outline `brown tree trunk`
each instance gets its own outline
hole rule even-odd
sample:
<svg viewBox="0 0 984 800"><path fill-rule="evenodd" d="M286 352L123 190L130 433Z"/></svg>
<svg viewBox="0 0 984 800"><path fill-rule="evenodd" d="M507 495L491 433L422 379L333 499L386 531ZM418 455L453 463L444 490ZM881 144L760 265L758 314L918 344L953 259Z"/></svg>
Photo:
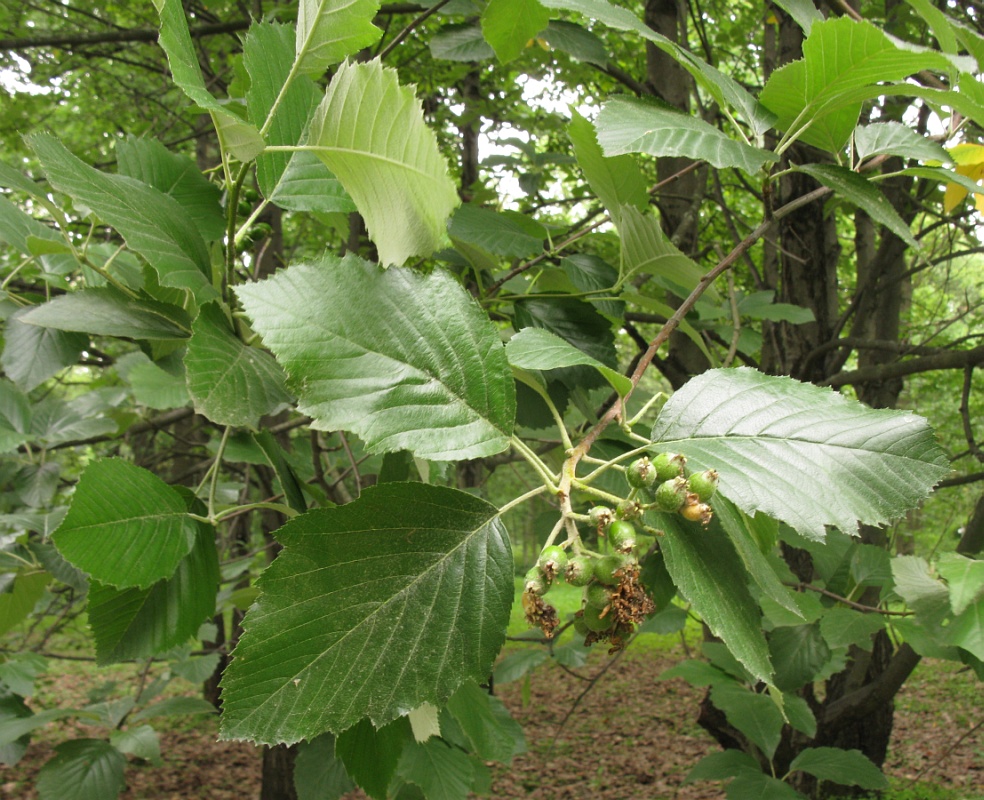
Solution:
<svg viewBox="0 0 984 800"><path fill-rule="evenodd" d="M293 780L294 764L296 757L296 746L277 745L272 747L268 746L263 746L262 769L262 782L260 800L297 800L297 795Z"/></svg>

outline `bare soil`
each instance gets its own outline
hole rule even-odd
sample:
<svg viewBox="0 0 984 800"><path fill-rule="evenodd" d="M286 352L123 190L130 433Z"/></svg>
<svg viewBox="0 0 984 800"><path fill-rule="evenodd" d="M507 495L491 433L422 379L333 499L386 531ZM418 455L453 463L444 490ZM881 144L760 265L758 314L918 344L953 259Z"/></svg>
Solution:
<svg viewBox="0 0 984 800"><path fill-rule="evenodd" d="M552 800L718 800L724 796L719 786L706 783L681 786L689 769L703 755L716 749L714 742L694 724L700 693L680 680L661 681L658 676L678 659L628 652L581 698L588 683L553 664L544 665L527 678L501 687L496 691L525 729L529 751L507 766L495 765L492 798L540 798ZM965 800L984 800L984 713L979 684L952 664L925 662L900 696L895 731L886 770L899 786L916 781L906 800L923 800L936 786L952 788ZM216 741L216 720L199 718L175 724L162 733L163 767L130 761L123 800L253 800L259 797L260 754L253 745ZM16 768L0 768L0 798L34 800L33 779L58 742L73 735L106 735L101 731L68 725L41 733ZM591 676L603 667L608 657L597 652L579 672ZM68 677L65 685L52 687L70 697L80 690ZM349 800L365 796L355 791Z"/></svg>

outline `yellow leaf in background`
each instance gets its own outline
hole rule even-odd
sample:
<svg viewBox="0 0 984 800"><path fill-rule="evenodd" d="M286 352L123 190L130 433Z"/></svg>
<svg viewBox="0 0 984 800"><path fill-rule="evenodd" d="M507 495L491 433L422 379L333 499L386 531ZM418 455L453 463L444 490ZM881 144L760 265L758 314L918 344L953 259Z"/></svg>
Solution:
<svg viewBox="0 0 984 800"><path fill-rule="evenodd" d="M956 172L975 182L980 182L984 177L984 146L975 144L960 144L949 149L949 153L956 165ZM967 197L968 190L959 184L947 183L944 198L944 212L949 213ZM984 213L984 197L978 193L975 198L975 206L979 212Z"/></svg>

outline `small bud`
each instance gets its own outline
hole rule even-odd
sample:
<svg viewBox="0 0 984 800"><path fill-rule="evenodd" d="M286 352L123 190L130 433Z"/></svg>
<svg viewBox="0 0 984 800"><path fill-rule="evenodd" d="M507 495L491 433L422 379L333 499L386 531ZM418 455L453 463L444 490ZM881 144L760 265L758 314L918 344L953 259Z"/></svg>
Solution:
<svg viewBox="0 0 984 800"><path fill-rule="evenodd" d="M657 472L653 464L648 457L645 456L632 462L626 469L626 479L630 487L637 489L647 488L653 485L657 478Z"/></svg>
<svg viewBox="0 0 984 800"><path fill-rule="evenodd" d="M657 474L657 480L662 483L677 477L683 476L686 459L682 454L668 453L659 453L652 460L652 464Z"/></svg>
<svg viewBox="0 0 984 800"><path fill-rule="evenodd" d="M715 494L719 481L719 474L715 469L710 469L700 473L695 473L688 478L687 483L690 492L696 494L700 501L706 503Z"/></svg>
<svg viewBox="0 0 984 800"><path fill-rule="evenodd" d="M679 476L660 484L656 491L655 496L657 505L662 511L672 512L680 510L686 502L689 494L686 481L683 477Z"/></svg>

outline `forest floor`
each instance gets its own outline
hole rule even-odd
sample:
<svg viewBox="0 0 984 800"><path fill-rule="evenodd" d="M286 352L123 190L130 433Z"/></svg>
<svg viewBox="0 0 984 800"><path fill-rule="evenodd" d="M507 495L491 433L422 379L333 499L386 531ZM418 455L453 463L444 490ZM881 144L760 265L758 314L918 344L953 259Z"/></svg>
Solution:
<svg viewBox="0 0 984 800"><path fill-rule="evenodd" d="M632 652L632 647L580 698L588 683L549 662L522 679L502 686L496 691L525 729L528 751L508 766L495 766L491 798L519 798L615 800L718 800L724 796L719 784L701 783L681 786L688 771L701 756L718 748L695 723L700 693L679 679L660 680L660 674L683 658L683 652ZM984 706L976 679L952 663L924 661L899 697L895 729L886 768L894 786L893 800L984 800ZM123 800L254 800L259 797L260 761L257 749L247 743L217 742L215 718L179 719L161 731L162 767L130 761ZM20 763L14 768L0 767L0 799L36 800L32 777L67 735L105 736L103 731L68 725L51 726L39 734ZM84 674L61 674L44 693L72 703L85 692ZM578 672L590 677L603 668L609 657L597 651ZM356 791L347 798L365 797Z"/></svg>

